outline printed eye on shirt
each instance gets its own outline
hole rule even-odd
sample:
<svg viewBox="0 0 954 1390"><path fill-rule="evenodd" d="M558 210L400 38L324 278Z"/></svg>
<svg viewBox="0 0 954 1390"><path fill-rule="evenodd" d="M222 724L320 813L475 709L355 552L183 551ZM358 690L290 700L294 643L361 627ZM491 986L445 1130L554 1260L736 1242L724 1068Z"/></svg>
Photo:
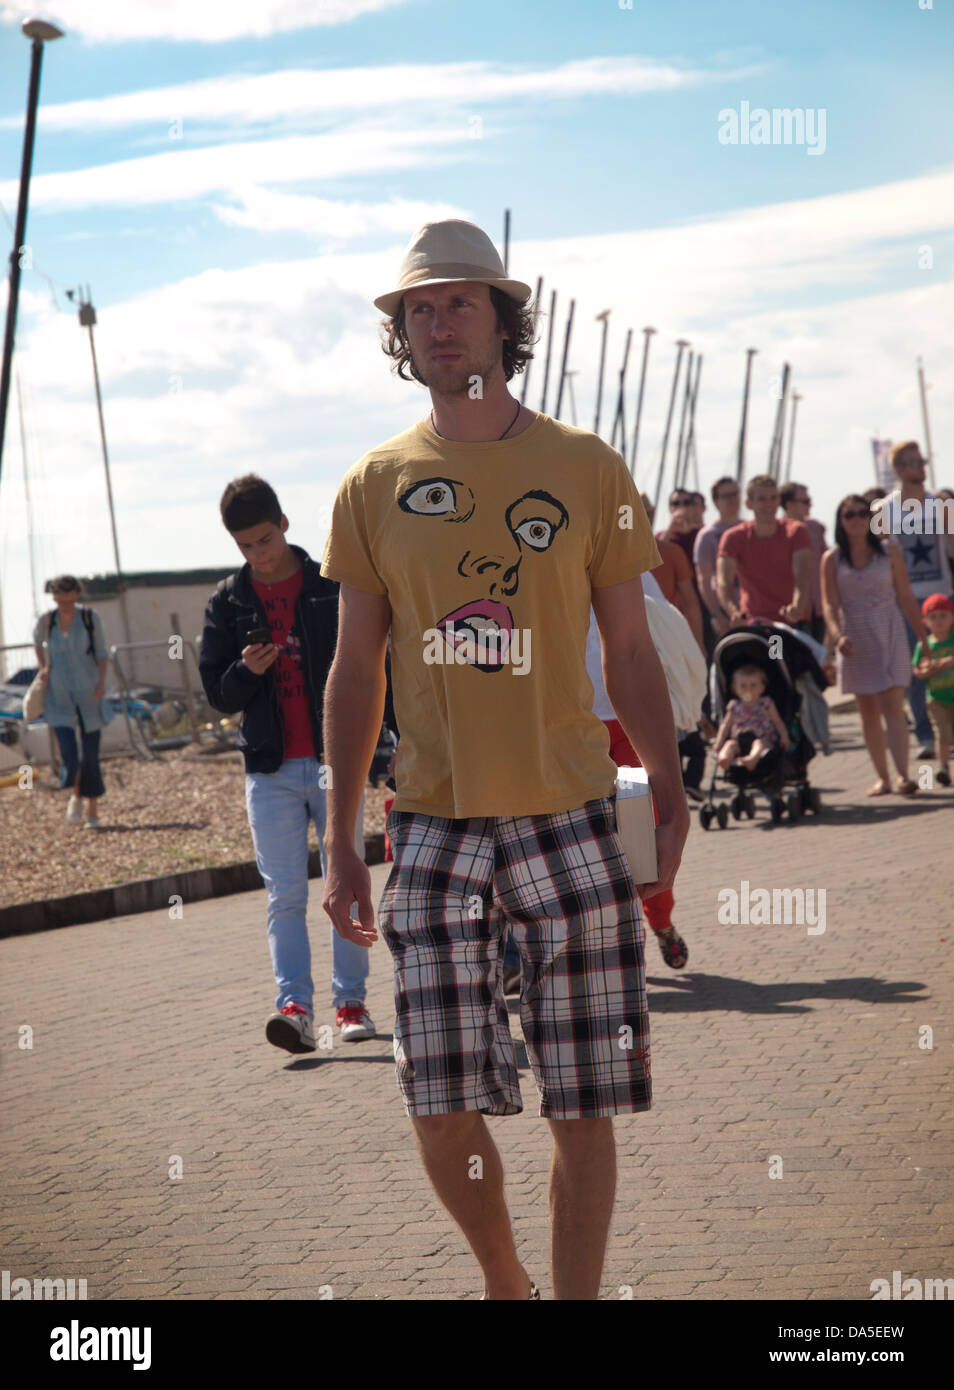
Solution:
<svg viewBox="0 0 954 1390"><path fill-rule="evenodd" d="M593 691L584 662L592 589L628 581L661 562L637 489L617 453L597 437L539 415L527 430L510 440L464 444L440 439L422 423L368 454L349 471L338 492L322 572L352 587L388 596L392 611L391 654L395 711L401 734L395 776L398 792L393 808L449 817L532 814L567 810L612 792L615 776L605 725L592 713Z"/></svg>

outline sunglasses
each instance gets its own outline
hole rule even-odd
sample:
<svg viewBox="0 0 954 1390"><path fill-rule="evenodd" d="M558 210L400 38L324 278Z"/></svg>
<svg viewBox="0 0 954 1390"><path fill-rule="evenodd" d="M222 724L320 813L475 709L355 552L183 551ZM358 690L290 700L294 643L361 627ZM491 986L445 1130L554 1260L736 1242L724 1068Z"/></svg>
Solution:
<svg viewBox="0 0 954 1390"><path fill-rule="evenodd" d="M864 510L856 508L854 509L846 509L841 512L841 519L844 520L862 518L868 518L870 515L870 510L866 509Z"/></svg>

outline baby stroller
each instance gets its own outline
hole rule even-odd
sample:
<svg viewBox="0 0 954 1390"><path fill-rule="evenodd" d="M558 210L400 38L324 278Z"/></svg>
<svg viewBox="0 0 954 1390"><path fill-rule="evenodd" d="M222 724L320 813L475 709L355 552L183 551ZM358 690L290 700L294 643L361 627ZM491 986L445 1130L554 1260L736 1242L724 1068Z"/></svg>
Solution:
<svg viewBox="0 0 954 1390"><path fill-rule="evenodd" d="M822 814L819 790L810 786L807 769L817 751L799 716L804 702L798 686L807 691L806 681L813 683L819 692L825 689L829 681L809 648L795 630L784 624L759 621L726 634L715 646L710 670L710 698L713 723L720 723L732 693L732 678L738 665L755 664L766 674L766 694L773 700L790 736L789 749L774 747L766 752L752 771L736 762L720 775L736 789L729 803L716 806L712 798L719 764L714 762L708 795L699 812L703 828L708 830L714 820L725 829L729 816L755 818L757 791L768 797L772 822L778 824L786 813L793 824L805 813ZM740 750L745 753L752 735L740 735ZM827 753L827 722L819 734ZM817 707L812 714L817 727L820 722Z"/></svg>

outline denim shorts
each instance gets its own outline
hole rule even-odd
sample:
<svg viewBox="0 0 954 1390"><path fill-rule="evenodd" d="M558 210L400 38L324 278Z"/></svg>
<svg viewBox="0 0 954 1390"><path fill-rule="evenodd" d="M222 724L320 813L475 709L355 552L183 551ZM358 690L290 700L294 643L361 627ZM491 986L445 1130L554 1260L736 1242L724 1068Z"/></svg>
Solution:
<svg viewBox="0 0 954 1390"><path fill-rule="evenodd" d="M502 985L503 939L508 927L522 959L520 1016L527 1053L539 1093L541 1116L559 1119L602 1117L651 1109L649 1029L644 970L644 930L637 893L616 832L615 798L600 798L566 812L515 817L447 819L412 811L390 812L385 823L395 859L379 905L378 923L393 957L395 980L394 1048L398 1083L408 1116L476 1110L493 1115L520 1114L522 1106L514 1047Z"/></svg>

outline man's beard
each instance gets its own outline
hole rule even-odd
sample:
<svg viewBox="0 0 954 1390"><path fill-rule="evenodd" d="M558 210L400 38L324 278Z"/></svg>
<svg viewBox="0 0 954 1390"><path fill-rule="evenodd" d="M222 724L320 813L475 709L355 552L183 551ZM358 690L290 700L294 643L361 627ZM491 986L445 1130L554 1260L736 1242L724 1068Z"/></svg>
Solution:
<svg viewBox="0 0 954 1390"><path fill-rule="evenodd" d="M494 374L501 366L500 357L492 355L495 350L491 349L481 355L474 354L469 360L464 354L457 363L433 363L428 353L421 362L414 358L414 364L425 385L441 396L450 397L471 394L475 387L475 378L479 384L479 394L472 397L478 399L485 394Z"/></svg>

